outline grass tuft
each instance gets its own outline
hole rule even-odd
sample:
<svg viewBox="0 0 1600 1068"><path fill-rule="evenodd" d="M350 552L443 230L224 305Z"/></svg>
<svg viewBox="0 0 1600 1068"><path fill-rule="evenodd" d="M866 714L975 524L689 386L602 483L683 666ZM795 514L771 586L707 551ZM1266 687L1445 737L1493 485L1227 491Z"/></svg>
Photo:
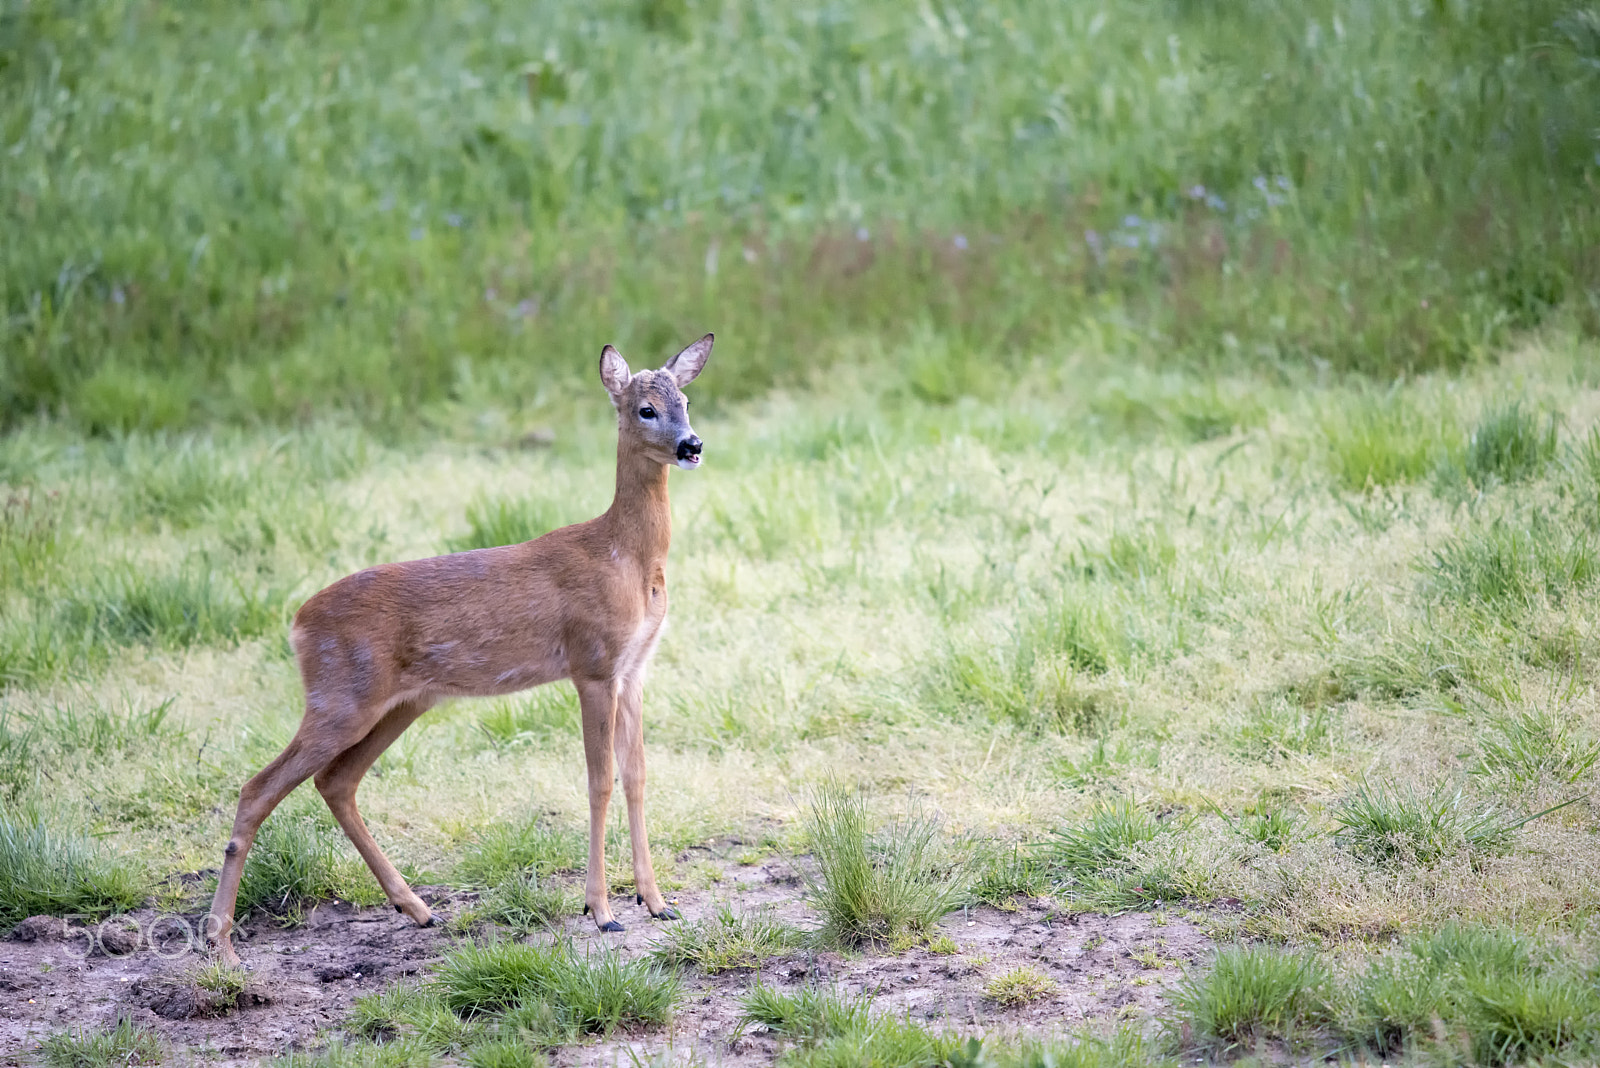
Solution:
<svg viewBox="0 0 1600 1068"><path fill-rule="evenodd" d="M457 877L470 885L496 886L526 871L541 877L560 871L581 870L587 862L587 844L581 832L557 830L534 819L522 824L496 824L487 829L470 849L457 868Z"/></svg>
<svg viewBox="0 0 1600 1068"><path fill-rule="evenodd" d="M1557 422L1554 416L1542 417L1524 408L1520 402L1513 402L1485 414L1471 434L1463 459L1465 474L1480 486L1492 480L1508 483L1522 481L1540 472L1555 456L1557 449Z"/></svg>
<svg viewBox="0 0 1600 1068"><path fill-rule="evenodd" d="M435 974L435 989L449 1008L468 1017L545 1004L548 1008L532 1010L541 1018L548 1010L563 1029L573 1034L608 1033L621 1026L656 1025L667 1021L681 992L677 980L650 961L625 961L619 954L606 952L579 958L566 942L544 945L503 942L466 943L448 955Z"/></svg>
<svg viewBox="0 0 1600 1068"><path fill-rule="evenodd" d="M1058 829L1046 844L1045 855L1052 867L1072 876L1084 876L1096 874L1126 859L1137 846L1154 839L1164 830L1155 818L1129 800L1124 799L1099 805L1088 818L1079 824Z"/></svg>
<svg viewBox="0 0 1600 1068"><path fill-rule="evenodd" d="M1327 443L1329 468L1337 485L1347 491L1358 492L1419 481L1438 468L1455 461L1459 455L1458 430L1451 416L1426 412L1395 389L1381 398L1358 398L1334 406L1321 425Z"/></svg>
<svg viewBox="0 0 1600 1068"><path fill-rule="evenodd" d="M466 1053L463 1062L469 1068L541 1068L548 1064L548 1059L542 1051L536 1050L517 1037L499 1037L475 1044Z"/></svg>
<svg viewBox="0 0 1600 1068"><path fill-rule="evenodd" d="M260 908L279 915L294 917L308 904L330 899L341 899L364 905L383 904L385 897L362 862L345 852L343 836L328 813L317 803L279 809L263 823L246 861L237 902L241 909Z"/></svg>
<svg viewBox="0 0 1600 1068"><path fill-rule="evenodd" d="M1187 1027L1195 1045L1221 1052L1242 1047L1264 1038L1288 1039L1302 1029L1319 1021L1325 1012L1325 994L1330 978L1327 968L1314 955L1289 953L1262 947L1239 946L1220 949L1205 973L1188 972L1170 996L1179 1023Z"/></svg>
<svg viewBox="0 0 1600 1068"><path fill-rule="evenodd" d="M1398 861L1429 865L1457 851L1499 853L1509 847L1512 832L1521 824L1492 803L1475 804L1462 792L1441 784L1425 794L1411 787L1361 781L1332 813L1340 828L1335 838L1351 852L1380 865Z"/></svg>
<svg viewBox="0 0 1600 1068"><path fill-rule="evenodd" d="M736 969L759 967L765 960L792 950L803 943L804 935L797 929L776 919L770 909L740 914L727 905L719 905L714 916L697 921L674 924L652 950L652 957L668 966L693 965L711 975Z"/></svg>
<svg viewBox="0 0 1600 1068"><path fill-rule="evenodd" d="M1004 1008L1012 1008L1051 996L1056 990L1055 982L1036 968L1023 966L991 979L984 987L984 995Z"/></svg>
<svg viewBox="0 0 1600 1068"><path fill-rule="evenodd" d="M135 1025L130 1019L122 1018L112 1030L59 1032L46 1037L39 1045L39 1063L45 1068L127 1068L131 1066L160 1064L164 1056L159 1036Z"/></svg>
<svg viewBox="0 0 1600 1068"><path fill-rule="evenodd" d="M474 918L499 924L521 935L559 927L563 917L577 912L581 903L573 893L558 887L541 885L537 875L529 870L509 875L484 896L477 908L473 910Z"/></svg>
<svg viewBox="0 0 1600 1068"><path fill-rule="evenodd" d="M52 829L39 815L0 813L0 926L7 927L35 914L74 915L97 918L136 907L145 899L147 888L145 877L129 861L115 855L93 840Z"/></svg>
<svg viewBox="0 0 1600 1068"><path fill-rule="evenodd" d="M438 1059L434 1051L424 1044L412 1039L402 1039L380 1045L362 1042L349 1043L336 1038L321 1050L291 1053L272 1062L275 1068L433 1068Z"/></svg>
<svg viewBox="0 0 1600 1068"><path fill-rule="evenodd" d="M1435 590L1444 597L1487 611L1496 618L1506 609L1525 609L1545 598L1558 603L1573 593L1590 587L1600 575L1600 553L1587 533L1537 517L1524 528L1501 522L1456 536L1434 551L1428 568Z"/></svg>
<svg viewBox="0 0 1600 1068"><path fill-rule="evenodd" d="M939 851L937 822L917 814L893 822L875 836L868 831L865 797L831 781L814 790L808 805L806 827L821 878L806 877L825 920L820 935L827 942L849 947L888 942L906 935L923 933L955 906L961 893L964 873Z"/></svg>

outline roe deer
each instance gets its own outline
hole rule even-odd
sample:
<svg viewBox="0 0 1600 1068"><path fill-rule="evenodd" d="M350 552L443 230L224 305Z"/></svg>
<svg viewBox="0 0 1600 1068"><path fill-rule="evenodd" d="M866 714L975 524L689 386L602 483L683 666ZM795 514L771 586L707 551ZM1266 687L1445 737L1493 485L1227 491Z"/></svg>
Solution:
<svg viewBox="0 0 1600 1068"><path fill-rule="evenodd" d="M602 931L622 931L608 904L603 851L604 823L613 783L613 751L620 766L630 834L637 901L658 919L677 919L656 885L644 818L645 763L642 732L642 693L645 671L664 629L667 605L664 565L670 542L668 467L698 468L703 445L690 426L682 389L697 377L710 355L714 337L708 333L655 371L632 372L614 347L603 348L599 372L619 416L615 498L604 515L524 543L368 568L334 583L305 602L289 632L304 684L306 707L300 726L285 751L244 785L207 927L223 962L238 963L230 936L244 862L263 820L298 784L315 775L315 786L397 910L425 927L433 915L376 845L354 804L357 784L379 755L438 698L498 695L570 677L579 695L588 778L590 829L585 905Z"/></svg>

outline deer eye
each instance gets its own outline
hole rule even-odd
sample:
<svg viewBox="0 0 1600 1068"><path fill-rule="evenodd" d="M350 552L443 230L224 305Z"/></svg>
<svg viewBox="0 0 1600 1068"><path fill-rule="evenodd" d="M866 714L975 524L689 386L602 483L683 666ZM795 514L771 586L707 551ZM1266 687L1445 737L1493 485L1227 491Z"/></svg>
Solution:
<svg viewBox="0 0 1600 1068"><path fill-rule="evenodd" d="M640 409L639 412L640 417L646 419L652 419L656 418L656 413L653 407L649 406L645 406Z"/></svg>

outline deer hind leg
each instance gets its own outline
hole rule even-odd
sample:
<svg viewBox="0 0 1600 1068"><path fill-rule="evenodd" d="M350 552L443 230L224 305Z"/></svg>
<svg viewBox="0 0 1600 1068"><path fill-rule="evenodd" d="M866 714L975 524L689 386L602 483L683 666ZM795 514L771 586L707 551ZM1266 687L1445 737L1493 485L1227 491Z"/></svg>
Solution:
<svg viewBox="0 0 1600 1068"><path fill-rule="evenodd" d="M637 902L644 905L652 917L665 920L679 919L678 913L667 905L658 887L653 867L644 811L646 772L642 722L642 678L625 679L620 686L615 732L615 751L620 770L628 819Z"/></svg>
<svg viewBox="0 0 1600 1068"><path fill-rule="evenodd" d="M315 785L343 830L362 857L384 891L389 903L420 926L429 926L434 922L430 909L411 889L382 851L366 826L356 806L355 795L360 781L376 760L432 703L422 700L403 701L389 710L364 738L338 755L315 775Z"/></svg>
<svg viewBox="0 0 1600 1068"><path fill-rule="evenodd" d="M289 793L324 766L349 742L309 734L304 723L283 752L241 787L240 799L212 906L204 924L204 933L223 963L236 966L240 963L231 943L235 907L246 858L262 823Z"/></svg>
<svg viewBox="0 0 1600 1068"><path fill-rule="evenodd" d="M613 680L573 680L580 699L590 807L589 859L585 887L585 914L592 912L600 931L619 932L625 928L613 918L608 900L608 886L605 874L604 845L605 819L612 789L613 767L613 741L617 702L617 683Z"/></svg>

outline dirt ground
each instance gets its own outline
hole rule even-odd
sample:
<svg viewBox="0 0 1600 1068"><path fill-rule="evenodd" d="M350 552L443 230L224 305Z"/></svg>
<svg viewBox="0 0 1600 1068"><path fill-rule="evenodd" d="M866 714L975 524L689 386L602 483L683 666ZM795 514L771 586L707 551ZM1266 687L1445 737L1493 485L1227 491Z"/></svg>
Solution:
<svg viewBox="0 0 1600 1068"><path fill-rule="evenodd" d="M235 938L251 975L237 1008L215 1011L190 978L206 959L194 952L182 918L144 910L91 929L53 917L24 921L0 947L0 1066L28 1064L40 1038L57 1030L110 1026L122 1015L161 1034L171 1046L168 1064L250 1064L296 1049L316 1049L344 1022L353 999L426 972L458 939L442 925L423 930L385 906L367 909L337 902L317 907L292 929L264 915L248 918ZM767 962L758 978L780 986L820 982L851 994L874 992L876 1009L969 1033L1044 1034L1153 1015L1183 966L1203 955L1212 944L1192 914L1176 909L1111 916L1066 913L1043 898L1018 902L1014 912L984 906L952 913L939 926L960 950L940 955L919 947L896 955L800 951ZM783 1046L776 1038L739 1029L739 997L759 976L750 969L710 976L685 968L683 1001L669 1027L565 1047L551 1059L559 1068L625 1064L662 1054L733 1066L769 1065ZM707 916L723 901L741 910L771 907L778 918L805 928L819 923L791 866L780 858L745 866L717 857L723 876L710 890L682 891L672 897L687 919ZM613 902L626 933L601 936L582 916L567 919L565 931L579 946L608 944L631 956L647 953L663 929L629 899ZM1017 1008L1002 1008L983 995L985 983L1024 964L1042 971L1056 983L1055 994ZM472 903L476 895L432 886L418 890L443 918Z"/></svg>

